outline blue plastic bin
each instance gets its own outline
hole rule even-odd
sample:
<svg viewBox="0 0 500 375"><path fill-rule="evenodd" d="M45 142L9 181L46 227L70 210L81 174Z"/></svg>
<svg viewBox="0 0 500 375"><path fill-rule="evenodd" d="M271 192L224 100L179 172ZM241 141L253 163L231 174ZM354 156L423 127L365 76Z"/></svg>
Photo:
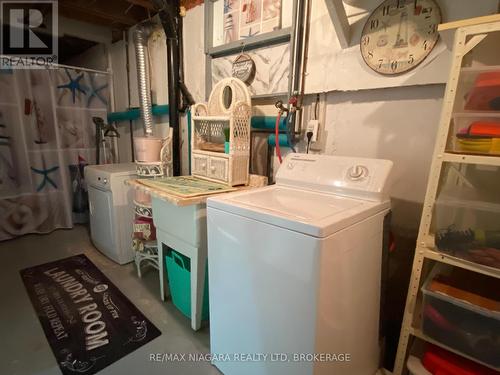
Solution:
<svg viewBox="0 0 500 375"><path fill-rule="evenodd" d="M172 249L168 249L165 258L171 296L173 304L187 317L191 319L191 266L190 268L191 259L188 257ZM204 292L203 295L202 316L202 320L208 320L209 316L208 279L208 267L206 267Z"/></svg>

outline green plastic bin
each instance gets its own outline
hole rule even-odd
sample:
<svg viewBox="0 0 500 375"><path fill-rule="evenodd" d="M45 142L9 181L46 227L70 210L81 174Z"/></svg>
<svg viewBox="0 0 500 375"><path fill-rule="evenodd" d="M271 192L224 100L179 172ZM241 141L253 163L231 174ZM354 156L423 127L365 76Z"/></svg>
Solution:
<svg viewBox="0 0 500 375"><path fill-rule="evenodd" d="M170 292L173 304L187 317L191 319L191 262L190 258L172 249L168 249L165 259L167 270ZM208 279L208 265L206 265L205 281L203 297L202 314L202 320L208 320L209 316Z"/></svg>

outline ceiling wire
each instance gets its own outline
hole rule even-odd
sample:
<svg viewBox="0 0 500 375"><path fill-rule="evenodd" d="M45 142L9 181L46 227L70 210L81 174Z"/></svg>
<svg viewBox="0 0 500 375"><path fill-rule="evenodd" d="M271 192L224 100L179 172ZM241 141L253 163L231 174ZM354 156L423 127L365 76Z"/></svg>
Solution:
<svg viewBox="0 0 500 375"><path fill-rule="evenodd" d="M135 4L130 4L124 12L124 14L127 14L134 5Z"/></svg>

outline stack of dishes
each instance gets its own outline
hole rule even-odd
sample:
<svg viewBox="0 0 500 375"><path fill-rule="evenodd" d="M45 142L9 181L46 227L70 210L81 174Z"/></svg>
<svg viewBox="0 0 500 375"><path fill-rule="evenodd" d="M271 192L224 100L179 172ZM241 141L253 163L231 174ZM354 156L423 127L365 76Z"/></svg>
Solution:
<svg viewBox="0 0 500 375"><path fill-rule="evenodd" d="M494 154L500 154L500 122L484 121L476 121L466 128L462 129L456 134L458 147L463 151L473 153Z"/></svg>

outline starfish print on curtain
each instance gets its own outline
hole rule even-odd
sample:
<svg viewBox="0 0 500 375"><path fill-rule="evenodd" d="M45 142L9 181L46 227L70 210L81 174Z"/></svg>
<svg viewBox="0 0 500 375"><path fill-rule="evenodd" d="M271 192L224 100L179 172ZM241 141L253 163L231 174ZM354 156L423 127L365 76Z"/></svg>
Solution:
<svg viewBox="0 0 500 375"><path fill-rule="evenodd" d="M68 76L69 82L63 85L58 85L57 88L60 89L69 89L72 93L72 97L73 103L75 103L76 97L76 92L78 91L84 94L87 94L84 88L85 87L80 84L80 80L84 77L84 73L82 73L75 78L73 79L71 75L67 69L65 69L66 75Z"/></svg>
<svg viewBox="0 0 500 375"><path fill-rule="evenodd" d="M36 174L42 175L43 179L41 183L37 186L36 191L39 192L44 188L47 184L48 183L57 189L58 188L56 183L50 178L49 174L54 172L58 170L60 166L55 166L48 168L46 168L45 163L45 158L42 156L43 169L33 168L35 167L30 167L31 170Z"/></svg>
<svg viewBox="0 0 500 375"><path fill-rule="evenodd" d="M88 97L87 98L87 107L90 107L91 102L94 97L98 98L104 105L108 104L107 100L100 94L100 92L108 87L107 83L103 85L96 87L96 86L93 75L89 73L90 87L85 86L81 86L87 90Z"/></svg>

